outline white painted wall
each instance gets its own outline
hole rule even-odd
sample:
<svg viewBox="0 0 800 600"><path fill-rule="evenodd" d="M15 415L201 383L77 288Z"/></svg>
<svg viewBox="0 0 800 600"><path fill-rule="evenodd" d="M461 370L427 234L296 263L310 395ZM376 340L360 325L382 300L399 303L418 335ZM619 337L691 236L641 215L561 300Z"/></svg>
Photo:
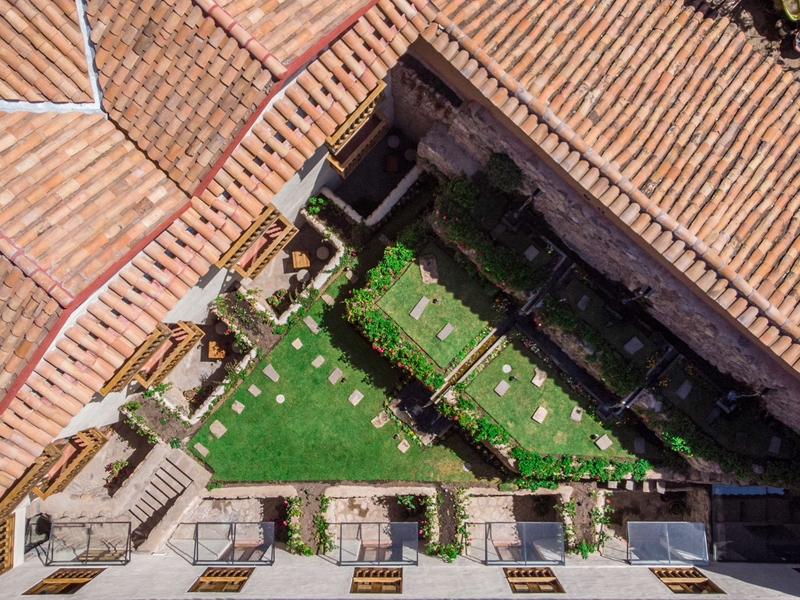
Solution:
<svg viewBox="0 0 800 600"><path fill-rule="evenodd" d="M299 226L304 221L299 215L300 209L304 207L309 197L315 195L322 186L336 186L342 181L326 159L328 152L326 147L322 146L282 188L272 199L273 205L288 219Z"/></svg>

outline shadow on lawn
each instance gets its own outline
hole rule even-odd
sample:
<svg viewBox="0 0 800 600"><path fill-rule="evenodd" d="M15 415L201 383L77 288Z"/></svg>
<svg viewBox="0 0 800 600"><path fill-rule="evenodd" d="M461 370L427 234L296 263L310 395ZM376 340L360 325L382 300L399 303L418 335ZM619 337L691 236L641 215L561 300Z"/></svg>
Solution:
<svg viewBox="0 0 800 600"><path fill-rule="evenodd" d="M438 445L448 449L465 463L469 463L473 476L479 480L490 481L507 478L497 459L487 451L480 451L464 438L461 430L454 427L446 437L437 441Z"/></svg>

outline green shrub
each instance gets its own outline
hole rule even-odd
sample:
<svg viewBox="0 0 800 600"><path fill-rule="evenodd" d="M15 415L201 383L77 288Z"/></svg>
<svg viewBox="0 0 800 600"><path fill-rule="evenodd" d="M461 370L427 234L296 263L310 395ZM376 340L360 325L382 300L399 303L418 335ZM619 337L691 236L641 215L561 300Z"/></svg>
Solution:
<svg viewBox="0 0 800 600"><path fill-rule="evenodd" d="M484 167L483 171L491 185L495 188L503 192L510 193L515 192L522 182L522 171L508 155L503 153L492 153L488 162Z"/></svg>

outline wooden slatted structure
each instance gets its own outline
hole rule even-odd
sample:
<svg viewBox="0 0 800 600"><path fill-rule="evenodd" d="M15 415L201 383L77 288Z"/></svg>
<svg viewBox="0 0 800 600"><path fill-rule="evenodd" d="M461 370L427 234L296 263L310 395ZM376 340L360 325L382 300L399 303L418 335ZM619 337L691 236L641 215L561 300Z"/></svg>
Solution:
<svg viewBox="0 0 800 600"><path fill-rule="evenodd" d="M171 330L167 326L162 323L158 323L155 329L148 337L145 341L125 362L115 374L98 392L103 395L122 390L134 377L151 356L169 339L172 334Z"/></svg>
<svg viewBox="0 0 800 600"><path fill-rule="evenodd" d="M277 218L273 225L272 231L266 230L263 235L268 236L268 242L258 252L253 258L245 263L244 256L240 257L239 261L234 267L235 271L246 278L256 278L263 270L293 238L298 233L298 229L287 219L283 215L279 213Z"/></svg>
<svg viewBox="0 0 800 600"><path fill-rule="evenodd" d="M385 93L386 83L380 79L376 86L365 99L340 127L331 135L326 138L325 143L332 155L338 154L376 111L378 106L385 100Z"/></svg>
<svg viewBox="0 0 800 600"><path fill-rule="evenodd" d="M152 355L135 376L136 380L143 386L147 388L160 384L190 351L204 336L204 332L194 323L185 321L178 321L175 325L168 326L171 332L170 340L172 347L165 349L166 344L162 344L157 353ZM164 356L159 356L159 352L163 352Z"/></svg>
<svg viewBox="0 0 800 600"><path fill-rule="evenodd" d="M402 593L403 568L389 568L355 567L350 593Z"/></svg>
<svg viewBox="0 0 800 600"><path fill-rule="evenodd" d="M15 524L15 514L11 515L0 521L0 576L14 567L14 546Z"/></svg>
<svg viewBox="0 0 800 600"><path fill-rule="evenodd" d="M691 594L724 594L725 592L708 579L701 571L694 567L672 567L668 568L652 568L650 569L659 579L663 583L674 593Z"/></svg>
<svg viewBox="0 0 800 600"><path fill-rule="evenodd" d="M0 500L0 519L4 519L10 515L19 504L41 481L61 457L63 453L52 443L47 445L41 455L35 459L33 463L25 473L15 483Z"/></svg>
<svg viewBox="0 0 800 600"><path fill-rule="evenodd" d="M105 570L102 568L62 568L51 574L26 592L25 595L38 595L73 594Z"/></svg>
<svg viewBox="0 0 800 600"><path fill-rule="evenodd" d="M327 158L333 168L341 177L345 178L350 175L360 163L386 133L389 127L388 119L381 111L376 110L350 138L346 144L335 154L329 154Z"/></svg>
<svg viewBox="0 0 800 600"><path fill-rule="evenodd" d="M513 593L564 593L564 589L551 569L546 567L530 567L526 568L504 568L504 572Z"/></svg>
<svg viewBox="0 0 800 600"><path fill-rule="evenodd" d="M253 568L211 567L206 569L188 591L189 592L239 592L252 574Z"/></svg>
<svg viewBox="0 0 800 600"><path fill-rule="evenodd" d="M55 445L62 454L62 459L54 465L44 478L31 490L42 499L46 498L53 494L63 492L69 484L94 457L108 440L107 436L97 428L92 428L78 432L73 436Z"/></svg>

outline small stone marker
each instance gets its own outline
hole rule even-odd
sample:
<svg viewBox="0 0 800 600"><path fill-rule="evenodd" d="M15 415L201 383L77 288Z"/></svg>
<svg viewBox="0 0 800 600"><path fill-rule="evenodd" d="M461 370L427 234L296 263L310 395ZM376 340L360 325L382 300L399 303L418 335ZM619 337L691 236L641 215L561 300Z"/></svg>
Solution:
<svg viewBox="0 0 800 600"><path fill-rule="evenodd" d="M643 455L646 450L645 439L641 437L636 437L634 440L634 453L638 455Z"/></svg>
<svg viewBox="0 0 800 600"><path fill-rule="evenodd" d="M625 481L625 489L629 491L631 491L635 490L635 482L631 479Z"/></svg>
<svg viewBox="0 0 800 600"><path fill-rule="evenodd" d="M497 240L507 229L506 225L501 222L490 232L490 235L493 240Z"/></svg>
<svg viewBox="0 0 800 600"><path fill-rule="evenodd" d="M777 436L772 436L768 450L770 454L776 455L780 453L782 443L782 439Z"/></svg>
<svg viewBox="0 0 800 600"><path fill-rule="evenodd" d="M646 493L651 493L652 489L651 483L649 481L646 481L642 482L642 491Z"/></svg>
<svg viewBox="0 0 800 600"><path fill-rule="evenodd" d="M644 347L644 343L639 340L635 335L625 344L624 349L629 355L633 355Z"/></svg>
<svg viewBox="0 0 800 600"><path fill-rule="evenodd" d="M227 432L227 428L220 422L217 420L210 426L209 430L215 437L220 438Z"/></svg>
<svg viewBox="0 0 800 600"><path fill-rule="evenodd" d="M450 334L454 330L454 326L448 322L437 335L437 337L440 341L444 341Z"/></svg>
<svg viewBox="0 0 800 600"><path fill-rule="evenodd" d="M279 378L279 375L270 362L262 371L263 373L267 377L274 382L278 382Z"/></svg>
<svg viewBox="0 0 800 600"><path fill-rule="evenodd" d="M531 418L535 421L540 424L544 421L548 413L546 408L539 406Z"/></svg>
<svg viewBox="0 0 800 600"><path fill-rule="evenodd" d="M585 311L588 305L590 300L588 295L584 295L579 301L577 304L577 308L582 311Z"/></svg>
<svg viewBox="0 0 800 600"><path fill-rule="evenodd" d="M599 449L604 450L608 449L613 443L607 434L604 435L595 441L595 443Z"/></svg>
<svg viewBox="0 0 800 600"><path fill-rule="evenodd" d="M541 388L545 382L547 378L547 373L543 370L538 367L535 367L535 374L531 381L531 383L537 387Z"/></svg>
<svg viewBox="0 0 800 600"><path fill-rule="evenodd" d="M418 320L422 315L430 300L427 297L423 296L418 302L410 313L410 315L413 319Z"/></svg>
<svg viewBox="0 0 800 600"><path fill-rule="evenodd" d="M321 298L325 304L329 306L333 306L335 301L334 300L330 295L326 294L321 294Z"/></svg>
<svg viewBox="0 0 800 600"><path fill-rule="evenodd" d="M331 373L328 378L328 381L334 386L341 378L343 374L340 368L336 367Z"/></svg>
<svg viewBox="0 0 800 600"><path fill-rule="evenodd" d="M495 386L494 390L497 395L501 397L507 392L511 385L506 381L502 380Z"/></svg>
<svg viewBox="0 0 800 600"><path fill-rule="evenodd" d="M276 397L276 402L279 404L283 404L285 401L285 396L282 394L278 394Z"/></svg>
<svg viewBox="0 0 800 600"><path fill-rule="evenodd" d="M581 422L584 411L581 407L576 406L572 410L570 417L570 419L576 422Z"/></svg>
<svg viewBox="0 0 800 600"><path fill-rule="evenodd" d="M419 265L422 282L424 284L433 284L438 283L438 266L435 256L430 254L419 257Z"/></svg>
<svg viewBox="0 0 800 600"><path fill-rule="evenodd" d="M358 276L351 270L347 271L345 271L345 276L348 280L349 282L354 283L358 280Z"/></svg>
<svg viewBox="0 0 800 600"><path fill-rule="evenodd" d="M610 489L614 490L618 489L619 485L619 481L608 481L607 484L607 488Z"/></svg>
<svg viewBox="0 0 800 600"><path fill-rule="evenodd" d="M507 364L502 365L502 369L503 373L507 374L511 372L513 370L512 369L511 365Z"/></svg>
<svg viewBox="0 0 800 600"><path fill-rule="evenodd" d="M363 399L363 393L356 389L349 396L348 400L353 406L357 406L359 402Z"/></svg>
<svg viewBox="0 0 800 600"><path fill-rule="evenodd" d="M462 467L465 472L470 472L472 471L472 467L471 463L468 462L464 462Z"/></svg>
<svg viewBox="0 0 800 600"><path fill-rule="evenodd" d="M302 340L301 342L300 338L296 338L292 343L292 345L295 349L299 349L303 347Z"/></svg>
<svg viewBox="0 0 800 600"><path fill-rule="evenodd" d="M676 392L676 395L680 398L684 400L687 398L692 389L692 383L688 379L683 381L683 382Z"/></svg>
<svg viewBox="0 0 800 600"><path fill-rule="evenodd" d="M209 451L206 447L199 443L196 443L194 446L195 450L202 456L207 457L209 453Z"/></svg>
<svg viewBox="0 0 800 600"><path fill-rule="evenodd" d="M397 447L400 452L402 453L406 453L410 447L410 443L406 440L404 439L399 443Z"/></svg>
<svg viewBox="0 0 800 600"><path fill-rule="evenodd" d="M232 410L238 414L241 414L245 407L245 405L239 401L235 401L231 406Z"/></svg>
<svg viewBox="0 0 800 600"><path fill-rule="evenodd" d="M388 246L392 243L391 241L385 234L381 233L378 237L378 239L384 246Z"/></svg>
<svg viewBox="0 0 800 600"><path fill-rule="evenodd" d="M325 358L321 355L318 355L311 363L314 368L319 368L325 362Z"/></svg>
<svg viewBox="0 0 800 600"><path fill-rule="evenodd" d="M261 392L261 391L258 387L254 385L250 385L248 389L249 393L255 397L259 396Z"/></svg>
<svg viewBox="0 0 800 600"><path fill-rule="evenodd" d="M524 253L525 258L529 261L533 261L539 254L539 250L535 246L531 245L526 250Z"/></svg>
<svg viewBox="0 0 800 600"><path fill-rule="evenodd" d="M311 332L316 335L320 332L320 328L314 319L310 316L306 316L303 321L308 327Z"/></svg>
<svg viewBox="0 0 800 600"><path fill-rule="evenodd" d="M655 486L656 484L656 489L657 493L662 494L664 494L666 490L665 485L663 481L657 480Z"/></svg>
<svg viewBox="0 0 800 600"><path fill-rule="evenodd" d="M375 417L371 421L372 425L377 428L381 428L387 423L389 422L390 418L386 412L382 411Z"/></svg>

